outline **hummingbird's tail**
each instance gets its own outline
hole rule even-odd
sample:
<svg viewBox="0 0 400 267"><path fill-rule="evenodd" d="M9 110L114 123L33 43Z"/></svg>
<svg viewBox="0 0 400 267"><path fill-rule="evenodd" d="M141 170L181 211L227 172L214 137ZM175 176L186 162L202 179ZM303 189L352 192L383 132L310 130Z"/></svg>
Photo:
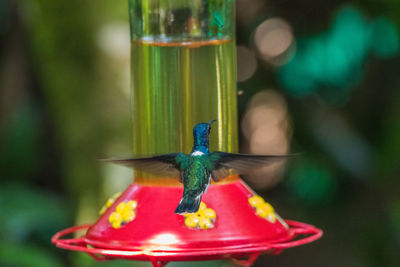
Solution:
<svg viewBox="0 0 400 267"><path fill-rule="evenodd" d="M187 195L186 196L184 195L180 202L175 211L176 214L180 214L193 213L197 212L199 209L200 204L201 200L201 195L198 196L194 198Z"/></svg>

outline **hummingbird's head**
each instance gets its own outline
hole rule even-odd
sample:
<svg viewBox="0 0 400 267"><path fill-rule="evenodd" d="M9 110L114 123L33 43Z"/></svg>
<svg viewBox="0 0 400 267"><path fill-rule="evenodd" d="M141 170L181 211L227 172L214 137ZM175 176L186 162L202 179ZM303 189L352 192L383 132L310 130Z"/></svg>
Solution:
<svg viewBox="0 0 400 267"><path fill-rule="evenodd" d="M208 148L209 146L209 136L211 129L211 124L215 121L217 121L214 119L212 120L211 120L207 123L200 123L196 125L195 126L193 130L194 142L194 146L203 146Z"/></svg>

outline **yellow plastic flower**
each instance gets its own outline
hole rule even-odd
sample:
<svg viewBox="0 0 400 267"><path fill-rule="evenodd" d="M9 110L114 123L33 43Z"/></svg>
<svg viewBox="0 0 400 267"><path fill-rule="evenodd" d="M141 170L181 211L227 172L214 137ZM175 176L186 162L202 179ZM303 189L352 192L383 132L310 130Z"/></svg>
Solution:
<svg viewBox="0 0 400 267"><path fill-rule="evenodd" d="M124 203L126 202L122 202L118 204L116 208L116 212L120 213L124 212L126 204Z"/></svg>
<svg viewBox="0 0 400 267"><path fill-rule="evenodd" d="M110 207L121 194L121 192L115 194L110 198L108 199L105 205L103 205L103 206L99 212L99 216L100 215L104 214L106 210Z"/></svg>
<svg viewBox="0 0 400 267"><path fill-rule="evenodd" d="M206 217L200 217L199 220L199 225L201 229L208 229L213 227L213 225L210 219Z"/></svg>
<svg viewBox="0 0 400 267"><path fill-rule="evenodd" d="M132 201L123 202L119 203L116 208L114 212L113 211L109 217L109 222L113 228L117 229L121 227L123 225L131 221L136 217L136 213L135 213L137 205L137 201L136 201L130 200Z"/></svg>
<svg viewBox="0 0 400 267"><path fill-rule="evenodd" d="M210 219L214 219L216 218L216 214L215 211L209 208L205 208L205 209L199 211L199 212L202 216Z"/></svg>
<svg viewBox="0 0 400 267"><path fill-rule="evenodd" d="M126 202L125 208L130 209L136 209L137 205L137 201L131 201L133 200Z"/></svg>
<svg viewBox="0 0 400 267"><path fill-rule="evenodd" d="M201 202L199 208L199 210L202 210L207 208L206 204L203 202Z"/></svg>
<svg viewBox="0 0 400 267"><path fill-rule="evenodd" d="M255 209L257 215L273 223L276 221L276 218L274 209L269 203L265 202L263 198L257 195L253 196L248 199L249 204Z"/></svg>
<svg viewBox="0 0 400 267"><path fill-rule="evenodd" d="M128 222L133 220L134 219L136 215L134 211L132 210L126 210L128 211L124 211L122 214L122 216L123 220Z"/></svg>
<svg viewBox="0 0 400 267"><path fill-rule="evenodd" d="M190 228L205 229L209 229L214 227L214 223L216 219L216 215L215 211L207 207L205 203L201 201L199 210L195 213L185 214L185 225Z"/></svg>
<svg viewBox="0 0 400 267"><path fill-rule="evenodd" d="M114 228L120 228L120 227L122 223L122 219L123 221L121 214L120 214L117 212L112 212L110 216L109 217L109 222L113 227Z"/></svg>
<svg viewBox="0 0 400 267"><path fill-rule="evenodd" d="M265 202L262 197L261 197L257 195L254 196L249 198L249 203L253 206L257 206Z"/></svg>
<svg viewBox="0 0 400 267"><path fill-rule="evenodd" d="M197 227L197 226L199 222L199 217L195 214L191 214L185 218L185 225L191 228L193 228Z"/></svg>

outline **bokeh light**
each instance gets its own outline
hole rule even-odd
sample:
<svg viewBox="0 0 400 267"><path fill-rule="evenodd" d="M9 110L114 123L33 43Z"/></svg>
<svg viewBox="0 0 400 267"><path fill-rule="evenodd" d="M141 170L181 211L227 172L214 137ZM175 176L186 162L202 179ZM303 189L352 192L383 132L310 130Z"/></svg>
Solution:
<svg viewBox="0 0 400 267"><path fill-rule="evenodd" d="M253 96L249 103L242 122L242 131L247 143L247 149L249 153L256 154L274 154L278 155L287 153L289 145L289 126L286 102L283 96L276 91L272 90L263 90ZM254 171L248 178L249 183L256 188L268 188L273 186L282 179L282 167L285 162L277 162L270 165Z"/></svg>
<svg viewBox="0 0 400 267"><path fill-rule="evenodd" d="M128 60L129 62L130 56L130 49L129 26L125 23L121 23L111 23L104 25L100 30L98 36L98 44L101 50L110 56L122 60Z"/></svg>
<svg viewBox="0 0 400 267"><path fill-rule="evenodd" d="M253 76L257 69L257 62L256 57L252 50L244 46L237 46L237 80L238 82L242 82L247 80Z"/></svg>
<svg viewBox="0 0 400 267"><path fill-rule="evenodd" d="M109 64L115 64L115 69L119 69L116 74L118 78L118 83L116 87L120 89L128 97L130 97L130 73L129 69L130 59L130 49L129 26L124 23L117 22L113 22L104 25L100 28L98 33L97 40L97 44L101 52L107 57L109 57Z"/></svg>
<svg viewBox="0 0 400 267"><path fill-rule="evenodd" d="M253 41L257 51L262 59L273 65L281 65L287 62L290 54L289 51L291 51L294 46L295 40L292 31L291 27L288 22L281 18L270 18L261 23L256 29L254 33Z"/></svg>
<svg viewBox="0 0 400 267"><path fill-rule="evenodd" d="M240 10L240 12L237 12L237 17L238 25L240 25L244 27L248 27L259 14L262 13L268 2L269 1L261 0L237 0L236 3L237 10Z"/></svg>

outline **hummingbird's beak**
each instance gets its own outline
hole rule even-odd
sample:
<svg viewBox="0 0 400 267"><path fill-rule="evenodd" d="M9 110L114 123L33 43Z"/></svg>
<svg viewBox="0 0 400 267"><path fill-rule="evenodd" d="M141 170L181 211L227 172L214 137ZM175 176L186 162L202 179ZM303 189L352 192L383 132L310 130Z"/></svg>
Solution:
<svg viewBox="0 0 400 267"><path fill-rule="evenodd" d="M208 123L210 127L212 123L216 121L216 119L213 119L208 122Z"/></svg>

